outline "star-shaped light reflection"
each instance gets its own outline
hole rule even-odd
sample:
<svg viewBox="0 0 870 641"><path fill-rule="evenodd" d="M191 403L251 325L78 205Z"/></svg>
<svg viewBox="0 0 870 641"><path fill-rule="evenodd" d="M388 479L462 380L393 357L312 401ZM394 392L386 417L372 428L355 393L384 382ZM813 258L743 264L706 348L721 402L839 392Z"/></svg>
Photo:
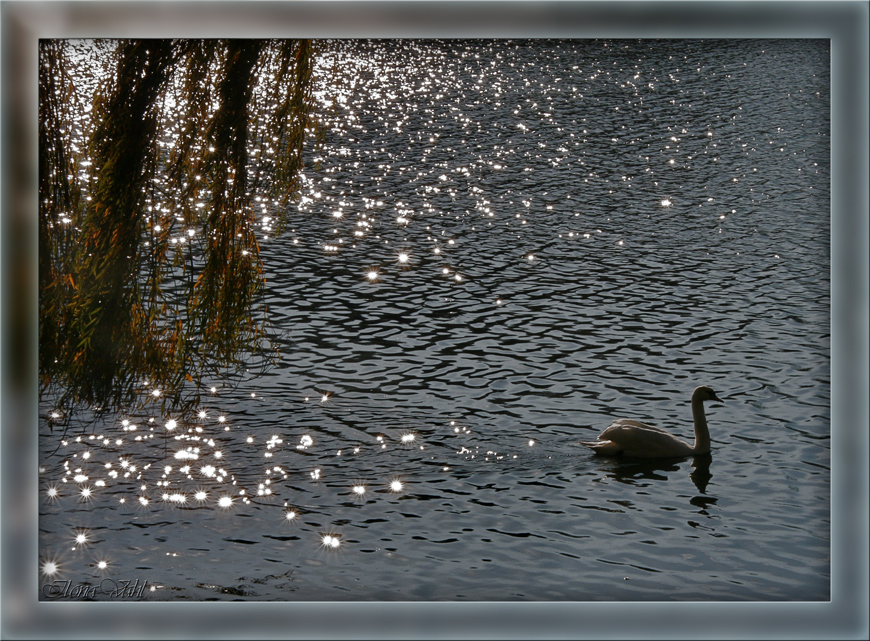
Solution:
<svg viewBox="0 0 870 641"><path fill-rule="evenodd" d="M75 543L79 546L84 546L90 542L89 535L88 537L89 532L84 529L79 529L74 532L74 539Z"/></svg>
<svg viewBox="0 0 870 641"><path fill-rule="evenodd" d="M59 573L61 568L59 562L54 559L47 559L42 562L40 569L43 575L50 578L55 576Z"/></svg>

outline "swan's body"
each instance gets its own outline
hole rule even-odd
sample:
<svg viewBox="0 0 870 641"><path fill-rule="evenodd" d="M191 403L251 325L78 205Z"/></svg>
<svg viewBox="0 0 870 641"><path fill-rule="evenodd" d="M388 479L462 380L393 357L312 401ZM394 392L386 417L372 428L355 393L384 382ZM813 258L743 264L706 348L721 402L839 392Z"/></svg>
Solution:
<svg viewBox="0 0 870 641"><path fill-rule="evenodd" d="M709 386L699 386L693 392L691 402L694 422L695 442L694 447L664 430L630 419L619 419L615 421L600 434L596 442L579 442L600 454L613 456L622 455L637 458L654 458L683 457L710 453L710 438L703 403L708 400L721 401Z"/></svg>

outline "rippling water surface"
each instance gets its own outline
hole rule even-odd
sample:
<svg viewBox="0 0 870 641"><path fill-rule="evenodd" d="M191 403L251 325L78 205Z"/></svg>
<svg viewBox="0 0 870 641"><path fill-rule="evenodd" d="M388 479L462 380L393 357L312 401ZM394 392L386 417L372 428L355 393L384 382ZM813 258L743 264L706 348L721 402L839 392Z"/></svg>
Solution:
<svg viewBox="0 0 870 641"><path fill-rule="evenodd" d="M114 417L60 437L42 408L40 553L59 570L40 582L104 587L88 596L108 599L105 586L148 582L144 598L162 600L828 600L830 563L829 210L829 53L826 40L772 41L341 41L328 44L321 61L322 101L330 106L325 144L305 176L305 194L282 236L262 240L271 315L283 354L277 367L234 386L217 385L198 419L171 425L165 414ZM713 444L712 458L645 463L599 458L580 445L620 416L646 420L691 440L690 392L698 384L710 384L726 402L707 406ZM54 586L42 598L70 598Z"/></svg>

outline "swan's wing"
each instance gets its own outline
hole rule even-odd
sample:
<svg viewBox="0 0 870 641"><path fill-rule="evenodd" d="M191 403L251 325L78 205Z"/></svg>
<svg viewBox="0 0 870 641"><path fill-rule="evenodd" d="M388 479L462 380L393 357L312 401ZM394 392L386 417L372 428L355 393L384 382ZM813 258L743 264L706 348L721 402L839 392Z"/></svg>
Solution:
<svg viewBox="0 0 870 641"><path fill-rule="evenodd" d="M601 454L610 455L622 454L628 456L640 458L677 457L690 455L692 450L690 445L665 430L631 419L618 419L603 431L595 442L579 442Z"/></svg>
<svg viewBox="0 0 870 641"><path fill-rule="evenodd" d="M599 439L609 441L619 446L622 453L629 456L646 458L680 456L691 454L691 446L668 432L636 421L615 422L603 432Z"/></svg>

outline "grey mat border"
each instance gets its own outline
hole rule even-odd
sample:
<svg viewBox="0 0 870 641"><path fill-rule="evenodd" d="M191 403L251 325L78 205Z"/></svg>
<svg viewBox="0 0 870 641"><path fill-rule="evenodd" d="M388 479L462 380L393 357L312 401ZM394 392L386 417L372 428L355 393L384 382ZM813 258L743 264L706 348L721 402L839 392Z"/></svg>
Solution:
<svg viewBox="0 0 870 641"><path fill-rule="evenodd" d="M868 216L868 118L868 2L852 2L569 2L358 2L0 2L2 57L2 99L0 220L2 356L2 478L2 611L1 638L176 638L533 639L572 638L703 639L707 638L868 639L868 366ZM830 38L832 43L832 600L827 603L175 603L37 603L36 598L36 422L35 360L36 348L35 44L40 37L341 37L768 38Z"/></svg>

